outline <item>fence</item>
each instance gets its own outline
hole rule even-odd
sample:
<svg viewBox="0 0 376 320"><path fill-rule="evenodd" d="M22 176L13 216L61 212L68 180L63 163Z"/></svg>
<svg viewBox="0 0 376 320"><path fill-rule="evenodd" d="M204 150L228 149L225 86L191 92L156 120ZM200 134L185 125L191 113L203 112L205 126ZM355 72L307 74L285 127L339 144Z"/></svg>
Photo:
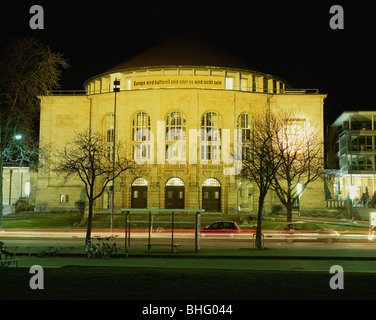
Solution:
<svg viewBox="0 0 376 320"><path fill-rule="evenodd" d="M345 205L345 200L326 200L326 207L329 208L343 208Z"/></svg>

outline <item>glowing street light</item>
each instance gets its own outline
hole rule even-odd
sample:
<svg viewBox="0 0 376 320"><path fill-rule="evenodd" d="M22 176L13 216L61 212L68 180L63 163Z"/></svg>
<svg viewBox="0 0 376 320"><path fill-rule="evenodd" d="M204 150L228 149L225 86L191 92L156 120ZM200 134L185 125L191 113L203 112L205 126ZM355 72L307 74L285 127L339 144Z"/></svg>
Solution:
<svg viewBox="0 0 376 320"><path fill-rule="evenodd" d="M14 137L15 140L18 141L22 140L23 137L22 134L15 134Z"/></svg>

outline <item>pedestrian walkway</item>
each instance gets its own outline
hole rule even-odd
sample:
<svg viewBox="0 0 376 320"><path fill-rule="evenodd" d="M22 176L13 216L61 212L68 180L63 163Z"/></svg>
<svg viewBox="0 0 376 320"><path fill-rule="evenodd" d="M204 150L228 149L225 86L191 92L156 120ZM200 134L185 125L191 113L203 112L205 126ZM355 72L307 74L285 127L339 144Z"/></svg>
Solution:
<svg viewBox="0 0 376 320"><path fill-rule="evenodd" d="M179 239L179 245L178 253L172 253L169 239L153 239L151 243L164 241L167 246L154 248L151 253L148 252L146 239L132 239L128 250L125 250L124 235L118 232L117 242L120 256L131 258L173 258L177 260L185 258L197 259L254 259L292 260L296 259L321 260L327 260L338 259L371 261L376 260L376 241L352 242L340 241L332 243L319 242L315 243L297 242L289 245L283 241L265 241L265 250L253 250L251 239L238 240L234 239L205 239L200 241L200 250L196 254L193 239ZM84 241L85 237L85 232L51 231L28 231L22 232L14 231L0 231L0 240L4 241L8 251L13 252L17 255L66 256L85 257Z"/></svg>

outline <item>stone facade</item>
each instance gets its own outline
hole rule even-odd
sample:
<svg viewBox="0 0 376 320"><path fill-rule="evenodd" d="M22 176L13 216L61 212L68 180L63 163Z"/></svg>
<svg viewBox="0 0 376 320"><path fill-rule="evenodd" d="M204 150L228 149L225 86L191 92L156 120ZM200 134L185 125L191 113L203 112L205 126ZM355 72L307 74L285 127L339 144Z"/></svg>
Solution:
<svg viewBox="0 0 376 320"><path fill-rule="evenodd" d="M224 168L234 166L223 162L223 147L219 154L213 138L208 140L209 149L205 149L204 156L199 146L195 152L190 143L198 137L191 134L190 130L219 129L223 140L224 129L230 129L231 147L234 143L234 129L240 129L252 112L265 109L269 104L272 111L291 111L318 127L323 136L323 104L326 96L315 91L289 89L285 80L268 74L234 67L221 66L153 65L149 63L141 67L131 63L92 78L85 83L86 95L50 95L41 97L41 142L60 149L73 138L75 131L81 131L89 127L108 136L113 132L113 116L115 100L114 81L120 80L120 91L116 93L116 140L125 140L132 156L139 145L145 145L142 159L148 163L146 173L143 177L135 177L128 174L115 182L115 210L139 206L166 208L172 196L176 207L193 208L206 207L207 211L235 214L241 212L257 212L258 189L249 182L237 180L234 175L224 174ZM79 180L62 184L51 171L38 173L36 208L73 209L77 202L85 201L83 185ZM311 184L301 197L301 208L325 208L324 182L318 181ZM183 132L185 137L184 151L173 151L161 158L161 150L165 151L180 138L172 137L164 139L169 131L174 132ZM107 211L111 206L111 188L107 188L106 192L95 204L97 211ZM279 200L271 193L266 203L266 211ZM152 138L142 133L147 128L152 134ZM192 155L196 154L196 163L192 163ZM141 130L141 136L136 135L137 130ZM141 199L142 191L145 199Z"/></svg>

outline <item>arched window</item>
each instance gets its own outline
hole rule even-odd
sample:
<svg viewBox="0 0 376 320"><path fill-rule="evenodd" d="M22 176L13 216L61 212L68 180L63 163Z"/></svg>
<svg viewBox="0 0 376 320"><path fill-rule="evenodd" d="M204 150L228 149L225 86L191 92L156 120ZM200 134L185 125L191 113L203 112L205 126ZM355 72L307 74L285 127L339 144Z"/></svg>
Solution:
<svg viewBox="0 0 376 320"><path fill-rule="evenodd" d="M106 140L109 144L109 142L113 142L114 134L114 115L113 113L109 113L106 118L105 130L106 134Z"/></svg>
<svg viewBox="0 0 376 320"><path fill-rule="evenodd" d="M132 148L132 153L134 158L141 162L143 161L147 161L152 159L151 144L151 130L150 132L151 123L150 116L145 112L139 112L133 117L132 124L132 139L133 143Z"/></svg>
<svg viewBox="0 0 376 320"><path fill-rule="evenodd" d="M132 124L132 140L135 141L149 141L150 139L150 126L151 122L150 117L146 112L139 112L133 117Z"/></svg>
<svg viewBox="0 0 376 320"><path fill-rule="evenodd" d="M210 160L214 163L219 164L220 156L220 150L222 123L222 118L217 112L211 111L202 115L201 120L201 160L204 161Z"/></svg>
<svg viewBox="0 0 376 320"><path fill-rule="evenodd" d="M171 160L175 161L185 162L186 156L186 120L185 116L182 112L178 111L172 111L166 118L166 158L171 164Z"/></svg>
<svg viewBox="0 0 376 320"><path fill-rule="evenodd" d="M239 115L237 122L237 128L241 130L242 140L242 159L249 160L250 158L250 151L248 146L247 146L251 141L251 117L248 113L243 113Z"/></svg>

